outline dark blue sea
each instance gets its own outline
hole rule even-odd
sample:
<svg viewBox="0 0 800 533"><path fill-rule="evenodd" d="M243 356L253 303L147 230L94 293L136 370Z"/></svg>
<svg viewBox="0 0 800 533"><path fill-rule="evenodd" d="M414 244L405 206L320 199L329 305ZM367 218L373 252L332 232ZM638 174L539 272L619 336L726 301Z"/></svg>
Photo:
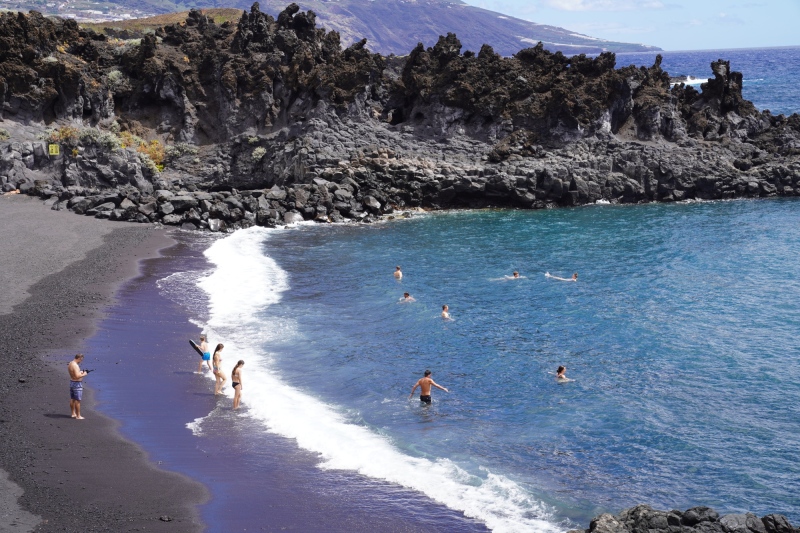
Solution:
<svg viewBox="0 0 800 533"><path fill-rule="evenodd" d="M538 211L494 210L428 213L366 226L299 226L275 230L253 228L222 237L179 234L180 246L121 294L121 301L89 345L100 358L142 349L142 336L149 338L145 365L107 366L95 381L102 408L122 422L122 432L143 444L153 460L207 483L213 498L202 510L210 531L277 530L276 521L296 531L449 531L556 532L587 525L591 517L641 503L664 509L709 505L720 512L781 513L800 523L800 303L800 203L781 199L615 206L601 205ZM798 49L664 53L664 65L671 72L701 77L711 59L726 58L745 73L745 94L776 113L797 111L797 76L781 61L767 68L765 57L798 57ZM231 390L215 400L209 375L192 374L197 362L185 339L202 331L225 346L223 368L228 375L236 360L245 360L242 411L230 411ZM448 392L434 390L432 406L408 395L426 368ZM142 387L152 387L156 398L169 391L169 410L160 399L141 403ZM554 378L557 366L567 366L568 383ZM443 304L449 305L451 321L440 317ZM399 282L392 274L398 264L405 274ZM136 387L125 385L137 371ZM416 301L400 302L405 291Z"/></svg>
<svg viewBox="0 0 800 533"><path fill-rule="evenodd" d="M800 47L714 50L658 52L662 55L662 68L674 77L681 76L690 77L689 83L699 90L699 85L714 76L709 65L720 58L731 62L731 70L743 73L743 94L745 98L752 101L759 110L770 110L773 115L800 113L800 100L798 93L798 83L800 83L800 73L797 68L800 63ZM638 66L651 66L654 62L657 52L617 54L617 67L632 65Z"/></svg>

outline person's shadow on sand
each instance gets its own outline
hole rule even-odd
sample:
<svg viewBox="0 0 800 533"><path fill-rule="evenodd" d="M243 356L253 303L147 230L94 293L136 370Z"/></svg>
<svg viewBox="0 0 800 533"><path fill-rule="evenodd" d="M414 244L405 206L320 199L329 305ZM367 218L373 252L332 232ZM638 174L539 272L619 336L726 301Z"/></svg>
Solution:
<svg viewBox="0 0 800 533"><path fill-rule="evenodd" d="M44 416L49 418L58 419L70 419L71 417L70 415L62 414L45 413Z"/></svg>

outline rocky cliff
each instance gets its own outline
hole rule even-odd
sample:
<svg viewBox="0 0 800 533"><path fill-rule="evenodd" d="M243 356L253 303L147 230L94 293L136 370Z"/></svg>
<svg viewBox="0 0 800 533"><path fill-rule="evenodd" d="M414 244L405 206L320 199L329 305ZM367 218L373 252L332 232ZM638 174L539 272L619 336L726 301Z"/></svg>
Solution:
<svg viewBox="0 0 800 533"><path fill-rule="evenodd" d="M257 3L235 23L215 24L197 10L182 24L164 27L136 42L113 39L80 28L71 20L49 20L37 14L0 13L0 125L10 139L0 142L0 179L3 189L38 194L52 207L111 219L149 221L218 230L307 219L323 221L370 220L399 208L515 207L536 208L584 204L604 200L614 203L767 196L800 194L800 116L775 116L757 111L741 94L742 76L721 59L711 65L712 78L697 91L688 85L672 86L658 59L651 68L616 67L614 54L569 57L535 46L504 59L486 45L476 52L464 51L456 35L442 36L433 47L418 46L402 58L371 53L365 40L343 49L338 34L317 27L315 14L291 5L276 18L262 13ZM59 155L48 155L51 144L59 145Z"/></svg>

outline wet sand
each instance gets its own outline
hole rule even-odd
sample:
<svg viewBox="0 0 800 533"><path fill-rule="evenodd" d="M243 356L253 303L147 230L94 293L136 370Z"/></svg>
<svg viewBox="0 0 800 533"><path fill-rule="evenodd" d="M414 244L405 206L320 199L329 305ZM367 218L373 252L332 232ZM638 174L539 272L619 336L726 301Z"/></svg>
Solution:
<svg viewBox="0 0 800 533"><path fill-rule="evenodd" d="M247 416L232 416L229 398L213 398L213 382L205 375L194 374L197 359L185 340L198 334L185 309L160 294L155 280L205 261L197 251L177 244L152 226L118 223L47 210L36 198L0 196L0 222L5 230L0 237L0 280L13 287L0 302L0 327L4 333L8 373L0 374L0 441L5 445L0 458L0 532L47 531L241 531L248 530L432 532L486 530L484 526L415 492L348 472L319 470L317 455L299 450L295 442L254 428ZM98 369L88 377L82 408L86 421L69 418L67 364L78 350L87 355L82 367ZM201 437L191 434L185 422L211 414ZM227 353L226 365L235 356Z"/></svg>
<svg viewBox="0 0 800 533"><path fill-rule="evenodd" d="M319 455L299 449L295 440L274 435L248 415L246 390L242 410L234 413L230 396L215 397L210 373L196 374L198 357L186 340L197 337L201 330L189 320L205 317L209 300L191 281L172 289L172 299L157 287L157 281L184 272L204 273L210 266L201 253L209 245L208 234L184 233L177 236L180 244L163 251L163 257L142 262L142 275L124 286L118 293L118 300L98 326L98 331L87 343L98 371L92 382L103 411L121 423L120 432L142 444L153 460L170 470L180 472L208 486L212 497L199 511L209 531L262 531L428 533L457 531L465 533L487 532L483 524L435 502L423 494L348 471L321 470ZM228 376L238 356L234 352L223 352L223 369ZM197 418L204 418L199 436L185 426ZM212 345L222 339L210 339ZM187 299L192 311L185 308Z"/></svg>
<svg viewBox="0 0 800 533"><path fill-rule="evenodd" d="M158 256L158 251L173 242L152 226L109 222L46 209L38 199L16 196L1 196L0 203L0 277L5 292L0 302L0 328L4 338L3 371L0 375L0 442L4 443L0 461L0 510L4 531L28 531L38 523L38 531L200 531L203 527L197 508L209 498L205 486L183 475L158 469L139 446L121 437L117 422L97 412L90 379L82 407L86 420L78 421L69 418L67 363L92 335L122 283L138 274L140 259Z"/></svg>

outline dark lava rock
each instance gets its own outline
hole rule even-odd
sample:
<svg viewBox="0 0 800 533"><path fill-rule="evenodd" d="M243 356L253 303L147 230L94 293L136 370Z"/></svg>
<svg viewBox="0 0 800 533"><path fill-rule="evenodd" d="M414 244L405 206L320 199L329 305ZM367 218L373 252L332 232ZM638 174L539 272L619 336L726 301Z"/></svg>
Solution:
<svg viewBox="0 0 800 533"><path fill-rule="evenodd" d="M587 530L573 530L569 533L734 533L798 533L784 516L772 514L759 519L755 514L733 514L720 517L718 513L707 507L695 507L682 512L675 510L667 512L655 510L645 504L621 511L616 517L607 513L594 518Z"/></svg>
<svg viewBox="0 0 800 533"><path fill-rule="evenodd" d="M315 14L292 4L275 19L255 5L235 23L217 24L195 9L184 24L168 25L123 48L69 20L49 19L37 14L0 13L0 119L11 134L35 124L50 124L61 147L61 155L51 157L40 140L0 141L0 182L4 191L19 190L43 198L52 208L106 218L192 225L212 231L304 220L370 220L397 210L498 207L535 208L582 205L599 201L622 203L800 195L800 115L785 117L759 111L741 95L742 76L724 59L710 63L710 78L699 89L680 83L673 86L658 57L651 67L618 66L615 54L565 56L538 45L504 58L485 45L476 53L463 51L457 35L442 36L432 48L419 45L403 57L373 55L364 40L342 49L338 34L317 27ZM164 172L132 147L121 149L115 130L168 144Z"/></svg>

